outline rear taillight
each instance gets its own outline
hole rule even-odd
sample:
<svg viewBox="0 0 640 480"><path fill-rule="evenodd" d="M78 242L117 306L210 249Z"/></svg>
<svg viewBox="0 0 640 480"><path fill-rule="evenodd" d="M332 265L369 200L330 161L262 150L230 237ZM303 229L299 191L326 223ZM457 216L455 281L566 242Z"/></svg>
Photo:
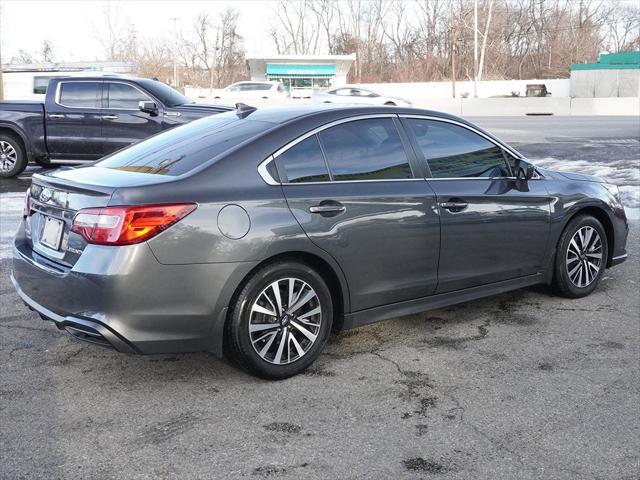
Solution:
<svg viewBox="0 0 640 480"><path fill-rule="evenodd" d="M196 204L190 203L188 204L170 204L135 206L120 206L82 209L75 215L71 229L75 233L82 235L87 242L95 244L108 245L126 245L138 243L149 239L158 234L180 220L197 208Z"/></svg>
<svg viewBox="0 0 640 480"><path fill-rule="evenodd" d="M25 196L24 200L23 209L23 218L27 218L30 214L30 189L28 189Z"/></svg>

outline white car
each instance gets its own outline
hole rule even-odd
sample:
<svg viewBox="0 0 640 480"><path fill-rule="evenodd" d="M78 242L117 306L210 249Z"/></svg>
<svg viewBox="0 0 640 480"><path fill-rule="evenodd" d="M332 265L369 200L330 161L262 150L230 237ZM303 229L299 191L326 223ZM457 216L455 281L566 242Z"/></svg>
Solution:
<svg viewBox="0 0 640 480"><path fill-rule="evenodd" d="M403 98L388 96L384 96L370 90L359 87L345 86L324 91L319 91L314 94L314 103L352 103L378 105L403 106L411 106L411 102Z"/></svg>
<svg viewBox="0 0 640 480"><path fill-rule="evenodd" d="M281 99L286 98L287 94L282 83L278 82L264 81L242 81L230 85L223 89L216 92L213 96L214 99L227 100L241 100L264 99Z"/></svg>

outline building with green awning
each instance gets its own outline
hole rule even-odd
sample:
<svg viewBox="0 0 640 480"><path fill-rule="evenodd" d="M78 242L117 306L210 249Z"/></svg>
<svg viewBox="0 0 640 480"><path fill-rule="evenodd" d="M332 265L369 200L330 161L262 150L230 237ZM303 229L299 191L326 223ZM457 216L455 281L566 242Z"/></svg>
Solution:
<svg viewBox="0 0 640 480"><path fill-rule="evenodd" d="M282 82L291 97L310 97L313 90L339 86L347 84L347 75L356 57L352 55L329 55L325 56L305 55L295 55L251 56L247 57L247 63L252 81L262 81L266 80Z"/></svg>
<svg viewBox="0 0 640 480"><path fill-rule="evenodd" d="M571 64L571 96L581 98L618 97L640 97L640 52L622 52L611 54L601 54L597 63Z"/></svg>

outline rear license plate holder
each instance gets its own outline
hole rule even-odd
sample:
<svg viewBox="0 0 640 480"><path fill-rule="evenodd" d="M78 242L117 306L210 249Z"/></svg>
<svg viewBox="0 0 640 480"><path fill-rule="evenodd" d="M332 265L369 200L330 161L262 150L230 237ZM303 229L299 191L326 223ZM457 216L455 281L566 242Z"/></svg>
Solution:
<svg viewBox="0 0 640 480"><path fill-rule="evenodd" d="M45 216L44 220L44 224L40 241L45 246L54 250L59 250L64 226L64 222L56 218Z"/></svg>

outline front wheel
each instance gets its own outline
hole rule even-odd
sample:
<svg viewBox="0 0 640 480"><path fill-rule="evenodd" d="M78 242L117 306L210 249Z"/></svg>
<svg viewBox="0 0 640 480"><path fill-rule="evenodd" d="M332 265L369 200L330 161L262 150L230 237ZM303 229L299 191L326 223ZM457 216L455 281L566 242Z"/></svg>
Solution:
<svg viewBox="0 0 640 480"><path fill-rule="evenodd" d="M16 176L23 172L27 165L28 161L24 150L20 141L15 136L3 133L0 133L0 177L8 178Z"/></svg>
<svg viewBox="0 0 640 480"><path fill-rule="evenodd" d="M226 328L226 341L231 359L242 368L262 378L281 379L301 373L315 361L322 351L330 333L333 316L333 307L330 292L322 277L311 267L299 262L288 261L268 265L253 274L234 298Z"/></svg>
<svg viewBox="0 0 640 480"><path fill-rule="evenodd" d="M560 295L569 298L580 298L588 295L595 290L605 270L608 257L608 243L605 231L600 221L591 215L580 215L569 222L559 240L554 269L553 290Z"/></svg>

